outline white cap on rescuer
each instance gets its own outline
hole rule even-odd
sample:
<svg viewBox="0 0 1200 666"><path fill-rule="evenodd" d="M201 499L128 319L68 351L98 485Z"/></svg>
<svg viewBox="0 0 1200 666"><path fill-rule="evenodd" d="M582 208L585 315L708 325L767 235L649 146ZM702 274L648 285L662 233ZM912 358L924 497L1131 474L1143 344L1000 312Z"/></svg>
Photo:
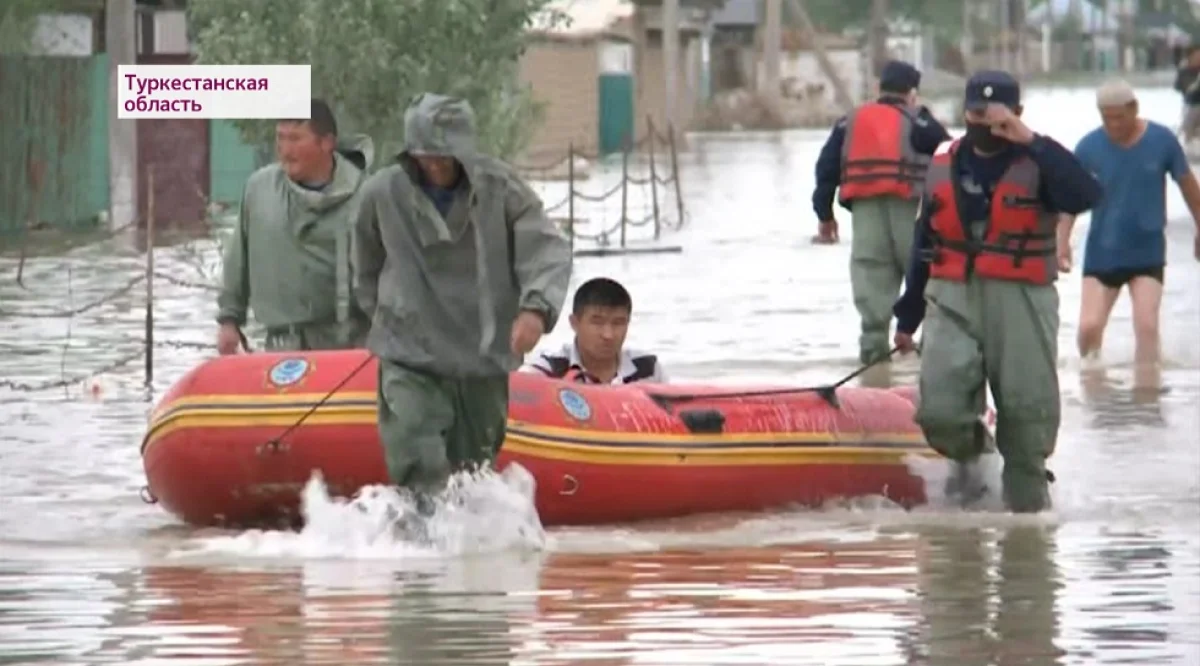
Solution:
<svg viewBox="0 0 1200 666"><path fill-rule="evenodd" d="M1098 107L1102 108L1109 107L1118 107L1127 105L1136 101L1136 96L1131 86L1124 80L1116 79L1105 82L1097 91L1096 98Z"/></svg>

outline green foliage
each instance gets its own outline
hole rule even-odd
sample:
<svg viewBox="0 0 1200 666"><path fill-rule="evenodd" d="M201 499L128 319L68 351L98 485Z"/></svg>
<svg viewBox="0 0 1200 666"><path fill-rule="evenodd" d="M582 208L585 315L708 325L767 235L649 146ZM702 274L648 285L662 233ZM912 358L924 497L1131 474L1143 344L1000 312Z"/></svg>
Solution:
<svg viewBox="0 0 1200 666"><path fill-rule="evenodd" d="M1172 16L1179 27L1189 33L1193 40L1200 40L1200 21L1194 12L1193 3L1188 0L1164 0L1162 12ZM1156 11L1157 5L1147 0L1139 0L1139 13Z"/></svg>
<svg viewBox="0 0 1200 666"><path fill-rule="evenodd" d="M889 17L895 19L909 19L924 25L932 26L937 33L949 37L957 37L961 31L963 10L968 4L967 0L889 0ZM825 31L840 32L849 28L866 29L870 21L872 10L872 0L808 0L806 6L814 23Z"/></svg>
<svg viewBox="0 0 1200 666"><path fill-rule="evenodd" d="M23 53L27 51L31 41L36 16L44 3L42 0L2 0L0 4L0 53Z"/></svg>
<svg viewBox="0 0 1200 666"><path fill-rule="evenodd" d="M104 0L0 0L0 54L27 54L33 44L33 37L37 15L45 13L81 13L91 15L99 20L103 21Z"/></svg>
<svg viewBox="0 0 1200 666"><path fill-rule="evenodd" d="M889 0L889 17L909 19L933 27L937 34L950 39L956 39L961 35L963 12L972 7L977 13L986 3L982 0ZM848 28L866 29L870 20L873 0L808 0L806 4L813 21L824 30L840 32ZM1173 16L1180 28L1196 34L1200 26L1188 0L1160 0L1147 0L1138 0L1136 10L1139 16L1159 12ZM1054 23L1070 33L1069 17L1056 15ZM1106 0L1080 0L1081 4L1103 9ZM1029 0L1028 7L1032 11L1051 0ZM1113 2L1108 6L1115 11L1118 3ZM789 13L785 2L785 17Z"/></svg>
<svg viewBox="0 0 1200 666"><path fill-rule="evenodd" d="M539 25L557 25L565 17L546 8L552 0L253 0L191 0L188 10L200 64L311 64L313 95L328 99L346 130L368 133L375 140L380 159L389 157L402 139L404 109L417 93L429 91L457 95L469 100L477 114L480 145L497 156L510 157L526 145L540 116L529 89L518 81L518 59L531 38L529 29L536 19ZM249 120L236 123L246 139L256 145L269 144L273 129L270 122Z"/></svg>

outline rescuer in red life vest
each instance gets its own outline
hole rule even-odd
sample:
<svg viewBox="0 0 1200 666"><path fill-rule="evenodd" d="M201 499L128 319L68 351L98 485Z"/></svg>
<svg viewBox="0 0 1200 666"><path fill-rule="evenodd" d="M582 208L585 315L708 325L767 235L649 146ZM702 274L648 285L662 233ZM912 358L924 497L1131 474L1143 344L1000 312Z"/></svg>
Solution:
<svg viewBox="0 0 1200 666"><path fill-rule="evenodd" d="M857 108L835 125L817 161L813 206L821 227L815 242L832 243L839 238L833 211L834 193L840 187L839 203L852 213L851 281L854 301L861 319L860 357L864 364L880 360L888 355L892 304L898 295L907 266L921 186L929 159L939 144L950 138L944 127L935 120L926 108L916 106L916 94L922 74L912 66L901 61L889 61L880 73L880 98Z"/></svg>
<svg viewBox="0 0 1200 666"><path fill-rule="evenodd" d="M966 85L966 136L938 150L928 172L904 294L894 306L897 322L896 345L907 351L914 348L912 337L930 307L922 345L919 406L915 417L931 447L957 463L949 492L965 494L986 440L978 416L984 409L985 384L990 387L997 407L996 446L1004 459L1003 486L1005 505L1013 512L1037 512L1049 508L1048 474L1045 464L1054 451L1060 419L1060 398L1057 371L1059 312L1055 231L1058 214L1078 215L1095 206L1102 196L1102 187L1070 151L1048 137L1034 133L1022 122L1019 85L1007 72L987 71L974 74Z"/></svg>

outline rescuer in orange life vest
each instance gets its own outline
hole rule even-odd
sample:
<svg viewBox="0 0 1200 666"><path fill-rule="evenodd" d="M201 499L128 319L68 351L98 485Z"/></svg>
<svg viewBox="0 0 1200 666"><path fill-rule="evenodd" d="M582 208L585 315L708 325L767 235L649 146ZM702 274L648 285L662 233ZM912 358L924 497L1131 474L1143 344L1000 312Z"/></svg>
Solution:
<svg viewBox="0 0 1200 666"><path fill-rule="evenodd" d="M859 107L835 125L816 163L816 187L811 200L821 228L814 242L829 243L838 241L838 229L833 213L834 192L840 187L839 203L852 213L853 230L850 272L854 301L861 319L860 358L866 364L887 356L892 305L898 294L906 271L921 188L928 162L938 145L951 137L925 107L918 107L915 98L922 74L911 65L898 61L889 61L880 72L880 98Z"/></svg>
<svg viewBox="0 0 1200 666"><path fill-rule="evenodd" d="M1046 136L1033 133L1021 119L1020 85L1006 72L984 70L967 81L965 105L966 136L938 150L929 169L904 294L894 306L897 322L896 345L907 352L914 348L912 336L929 310L922 346L919 406L915 417L931 447L957 463L947 492L963 495L978 487L973 463L984 449L985 434L977 418L985 406L985 382L990 386L997 407L996 446L1004 460L1003 491L1006 506L1013 512L1037 512L1049 508L1047 460L1054 451L1060 420L1060 397L1057 373L1059 301L1056 285L1056 222L1059 214L1077 215L1095 206L1102 196L1102 187L1069 150Z"/></svg>

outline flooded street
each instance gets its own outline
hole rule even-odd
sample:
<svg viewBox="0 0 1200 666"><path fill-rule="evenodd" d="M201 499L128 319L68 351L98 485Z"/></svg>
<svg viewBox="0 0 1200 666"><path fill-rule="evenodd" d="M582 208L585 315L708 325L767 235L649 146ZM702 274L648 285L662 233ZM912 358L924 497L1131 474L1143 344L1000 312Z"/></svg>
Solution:
<svg viewBox="0 0 1200 666"><path fill-rule="evenodd" d="M1168 264L1162 313L1164 365L1160 378L1135 377L1129 301L1123 294L1110 323L1101 362L1083 368L1074 349L1080 285L1078 270L1063 277L1060 346L1063 422L1055 458L1054 512L1034 518L930 508L909 512L871 502L765 515L703 517L651 525L549 530L543 543L522 543L502 514L464 527L454 549L434 553L403 543L362 545L351 511L315 493L307 507L320 518L301 534L196 532L138 497L145 482L138 450L151 403L143 386L144 284L72 317L50 316L80 309L136 281L146 261L125 240L27 261L18 287L16 258L0 258L0 664L694 664L933 665L1200 664L1200 264L1192 258L1193 223L1174 184L1168 186ZM576 259L574 285L600 274L623 280L635 298L630 344L658 353L673 381L825 383L857 368L857 323L848 281L849 215L838 209L843 241L837 246L813 246L812 173L823 132L693 135L679 158L688 223L660 240L684 248L679 254ZM190 284L210 280L215 250L192 245L156 251L154 398L212 351L214 294ZM1099 122L1090 91L1029 92L1025 116L1030 125L1070 146ZM1175 127L1178 95L1164 89L1140 92L1144 116ZM918 361L906 357L892 367L892 382L914 384ZM602 192L619 178L619 162L578 189ZM119 368L67 389L54 384L112 365ZM1088 223L1084 216L1074 232L1078 265ZM562 184L544 185L547 205L563 198ZM565 322L543 344L561 343L570 333Z"/></svg>

